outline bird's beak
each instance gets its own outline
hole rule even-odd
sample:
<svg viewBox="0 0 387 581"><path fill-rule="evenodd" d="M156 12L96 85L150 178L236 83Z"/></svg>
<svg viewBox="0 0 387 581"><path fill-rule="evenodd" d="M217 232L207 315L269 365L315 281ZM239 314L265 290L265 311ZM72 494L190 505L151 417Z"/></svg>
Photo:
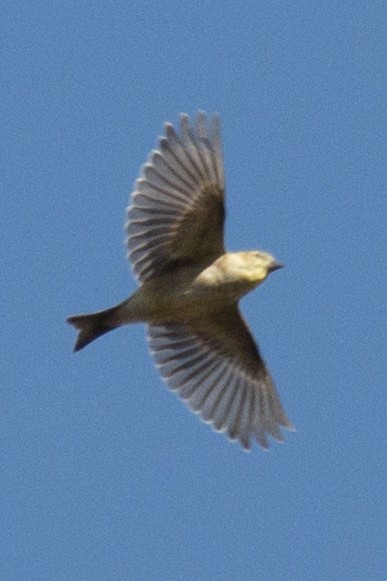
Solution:
<svg viewBox="0 0 387 581"><path fill-rule="evenodd" d="M272 272L279 269L283 268L285 265L284 263L275 261L271 263L269 267L269 272Z"/></svg>

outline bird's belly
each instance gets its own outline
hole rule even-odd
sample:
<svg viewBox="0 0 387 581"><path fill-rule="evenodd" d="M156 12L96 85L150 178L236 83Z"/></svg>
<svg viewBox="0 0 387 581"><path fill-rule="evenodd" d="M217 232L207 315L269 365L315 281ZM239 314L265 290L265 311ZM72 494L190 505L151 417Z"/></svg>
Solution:
<svg viewBox="0 0 387 581"><path fill-rule="evenodd" d="M237 289L225 286L191 285L188 288L184 285L176 285L175 287L152 289L152 292L144 292L142 304L143 316L142 318L148 322L155 322L187 320L208 315L212 312L216 311L236 302L240 298L241 294Z"/></svg>

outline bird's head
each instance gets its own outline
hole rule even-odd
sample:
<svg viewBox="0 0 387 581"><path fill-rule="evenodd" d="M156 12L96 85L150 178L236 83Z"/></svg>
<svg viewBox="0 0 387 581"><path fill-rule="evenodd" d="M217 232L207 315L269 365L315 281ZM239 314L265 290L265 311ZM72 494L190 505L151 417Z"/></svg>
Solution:
<svg viewBox="0 0 387 581"><path fill-rule="evenodd" d="M238 268L241 278L242 278L256 286L262 283L268 276L271 272L284 267L284 264L279 262L271 255L265 252L259 251L248 251L244 252L236 253Z"/></svg>

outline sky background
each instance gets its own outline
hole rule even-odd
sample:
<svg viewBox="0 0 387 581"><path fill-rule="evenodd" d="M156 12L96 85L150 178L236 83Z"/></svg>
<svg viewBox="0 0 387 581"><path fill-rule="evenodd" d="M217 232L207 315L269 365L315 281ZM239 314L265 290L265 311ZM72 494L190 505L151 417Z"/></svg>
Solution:
<svg viewBox="0 0 387 581"><path fill-rule="evenodd" d="M386 186L387 10L385 2L255 1L141 2L3 2L2 9L0 230L2 320L0 382L0 579L7 581L127 580L356 581L384 579L387 568L386 439ZM229 249L266 249L288 265L242 301L242 308L278 386L287 413L298 429L266 453L255 447L249 455L201 422L164 386L147 351L143 326L124 328L102 338L80 353L72 354L75 332L64 322L67 315L105 308L127 297L136 287L126 261L123 225L125 207L134 182L166 119L175 123L181 110L193 116L198 109L221 113L227 184L226 242Z"/></svg>

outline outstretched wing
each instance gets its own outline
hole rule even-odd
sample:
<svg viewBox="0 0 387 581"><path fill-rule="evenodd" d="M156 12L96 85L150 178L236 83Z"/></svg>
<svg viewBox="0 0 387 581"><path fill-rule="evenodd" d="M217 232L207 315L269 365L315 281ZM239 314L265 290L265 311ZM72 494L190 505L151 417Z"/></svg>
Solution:
<svg viewBox="0 0 387 581"><path fill-rule="evenodd" d="M183 399L191 410L197 413L216 430L226 432L230 439L239 441L245 449L250 449L250 438L255 438L261 447L268 449L267 433L282 442L283 437L280 431L280 425L290 430L294 428L287 418L272 379L260 355L257 347L249 331L236 306L232 306L200 323L195 322L195 326L171 323L164 325L150 325L148 331L149 346L159 370L171 389Z"/></svg>
<svg viewBox="0 0 387 581"><path fill-rule="evenodd" d="M142 282L151 277L166 271L178 264L200 264L207 266L224 252L223 237L224 211L224 179L219 117L215 115L209 128L204 112L199 112L195 129L191 127L187 115L180 115L181 127L179 135L170 123L165 124L165 137L159 138L159 150L152 151L136 183L127 212L128 221L126 225L128 253L135 275Z"/></svg>

